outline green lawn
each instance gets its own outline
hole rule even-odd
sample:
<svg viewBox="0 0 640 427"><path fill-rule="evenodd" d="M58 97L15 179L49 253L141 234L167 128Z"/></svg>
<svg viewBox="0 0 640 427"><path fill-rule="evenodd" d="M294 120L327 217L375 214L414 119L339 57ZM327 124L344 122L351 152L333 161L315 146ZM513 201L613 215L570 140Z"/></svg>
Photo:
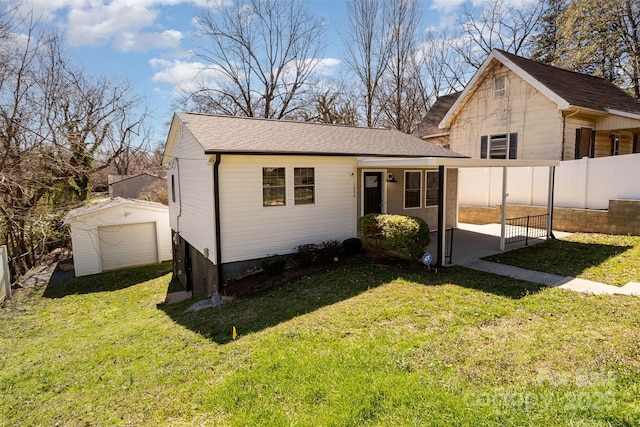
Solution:
<svg viewBox="0 0 640 427"><path fill-rule="evenodd" d="M563 239L553 240L548 240L542 243L487 258L488 260L538 271L596 281L616 286L622 286L631 281L640 282L640 236L627 236L596 234L576 233Z"/></svg>
<svg viewBox="0 0 640 427"><path fill-rule="evenodd" d="M640 424L640 319L640 298L620 296L595 296L548 288L460 268L449 268L439 273L407 273L379 267L350 267L324 273L248 299L237 300L223 306L194 313L185 312L188 302L167 306L161 305L172 278L167 264L77 279L15 296L0 312L0 425L63 425L67 426L140 425L274 425L328 426L397 425L521 425L628 426ZM239 335L235 341L231 336L234 325Z"/></svg>

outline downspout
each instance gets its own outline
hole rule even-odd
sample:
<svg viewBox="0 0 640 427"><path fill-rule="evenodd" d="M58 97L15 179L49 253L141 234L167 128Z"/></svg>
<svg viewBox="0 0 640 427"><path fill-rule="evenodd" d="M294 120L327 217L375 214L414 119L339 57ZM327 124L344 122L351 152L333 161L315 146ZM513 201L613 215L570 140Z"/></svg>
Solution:
<svg viewBox="0 0 640 427"><path fill-rule="evenodd" d="M222 280L222 265L221 242L221 232L220 209L219 179L219 167L221 160L221 154L216 154L216 159L213 166L213 178L214 214L215 240L216 265L218 285L218 291Z"/></svg>

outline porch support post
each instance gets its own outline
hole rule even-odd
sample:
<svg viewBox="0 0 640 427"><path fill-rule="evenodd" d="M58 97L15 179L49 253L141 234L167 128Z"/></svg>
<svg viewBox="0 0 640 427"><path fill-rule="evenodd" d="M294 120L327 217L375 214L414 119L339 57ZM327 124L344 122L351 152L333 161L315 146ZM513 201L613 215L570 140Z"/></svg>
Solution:
<svg viewBox="0 0 640 427"><path fill-rule="evenodd" d="M438 202L438 230L437 237L438 241L437 246L437 256L436 267L439 268L444 266L445 260L444 252L446 247L446 234L445 230L446 226L446 167L442 165L439 168L439 179Z"/></svg>
<svg viewBox="0 0 640 427"><path fill-rule="evenodd" d="M547 234L546 238L556 238L553 234L552 228L553 220L554 192L555 182L555 166L549 166L549 177L548 198L548 202L547 207L548 211Z"/></svg>
<svg viewBox="0 0 640 427"><path fill-rule="evenodd" d="M502 205L501 214L501 227L500 248L501 252L505 250L506 242L505 238L506 234L506 214L507 192L507 175L508 168L505 166L503 166L502 187L502 197L501 201Z"/></svg>

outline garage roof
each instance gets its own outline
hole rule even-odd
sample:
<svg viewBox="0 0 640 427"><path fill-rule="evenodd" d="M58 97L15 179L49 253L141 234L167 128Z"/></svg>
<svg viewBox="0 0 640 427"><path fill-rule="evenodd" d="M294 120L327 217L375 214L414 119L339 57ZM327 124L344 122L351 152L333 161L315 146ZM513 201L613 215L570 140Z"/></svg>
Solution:
<svg viewBox="0 0 640 427"><path fill-rule="evenodd" d="M83 216L121 205L130 205L147 209L164 210L168 210L168 206L164 205L160 203L135 199L131 199L119 197L115 197L110 199L106 199L97 203L85 206L71 210L64 218L64 223L66 224Z"/></svg>

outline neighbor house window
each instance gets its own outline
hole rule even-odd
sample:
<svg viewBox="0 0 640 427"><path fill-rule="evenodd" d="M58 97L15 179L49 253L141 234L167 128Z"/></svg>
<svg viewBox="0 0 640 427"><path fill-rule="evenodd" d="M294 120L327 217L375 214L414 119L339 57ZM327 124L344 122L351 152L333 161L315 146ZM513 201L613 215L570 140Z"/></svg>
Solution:
<svg viewBox="0 0 640 427"><path fill-rule="evenodd" d="M481 136L481 147L480 158L499 159L517 159L517 133L507 133L505 134L500 134L485 136Z"/></svg>
<svg viewBox="0 0 640 427"><path fill-rule="evenodd" d="M404 205L405 209L410 208L419 208L421 205L421 184L422 180L421 177L422 173L418 171L406 171L405 174L405 178L404 182L405 190Z"/></svg>
<svg viewBox="0 0 640 427"><path fill-rule="evenodd" d="M504 75L499 77L495 77L494 82L494 98L504 97L505 93L505 79Z"/></svg>
<svg viewBox="0 0 640 427"><path fill-rule="evenodd" d="M438 206L439 182L439 172L426 172L426 193L425 206Z"/></svg>
<svg viewBox="0 0 640 427"><path fill-rule="evenodd" d="M633 137L632 153L640 153L639 139L639 135L638 134L634 134Z"/></svg>
<svg viewBox="0 0 640 427"><path fill-rule="evenodd" d="M618 134L611 134L610 136L611 144L611 148L610 153L612 156L617 155L619 155L620 142L621 136Z"/></svg>
<svg viewBox="0 0 640 427"><path fill-rule="evenodd" d="M294 168L294 201L295 205L307 204L311 204L315 203L314 191L315 187L314 172L314 168Z"/></svg>
<svg viewBox="0 0 640 427"><path fill-rule="evenodd" d="M263 170L263 206L281 206L286 204L285 197L285 185L286 181L285 176L285 167L265 167Z"/></svg>

